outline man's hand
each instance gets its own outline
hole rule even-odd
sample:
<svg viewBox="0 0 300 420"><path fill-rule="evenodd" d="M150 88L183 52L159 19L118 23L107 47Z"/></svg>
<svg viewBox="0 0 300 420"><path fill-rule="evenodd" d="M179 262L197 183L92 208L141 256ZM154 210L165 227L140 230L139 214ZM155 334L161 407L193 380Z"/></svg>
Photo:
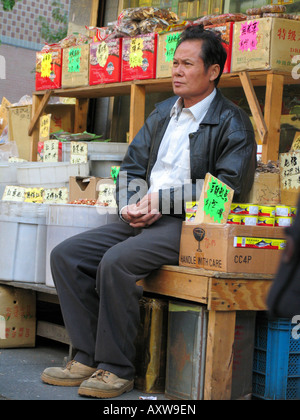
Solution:
<svg viewBox="0 0 300 420"><path fill-rule="evenodd" d="M161 214L158 209L159 207L159 194L160 193L156 192L145 195L137 204L132 204L125 207L122 211L122 217L133 227L138 228L142 228L150 226L160 218Z"/></svg>

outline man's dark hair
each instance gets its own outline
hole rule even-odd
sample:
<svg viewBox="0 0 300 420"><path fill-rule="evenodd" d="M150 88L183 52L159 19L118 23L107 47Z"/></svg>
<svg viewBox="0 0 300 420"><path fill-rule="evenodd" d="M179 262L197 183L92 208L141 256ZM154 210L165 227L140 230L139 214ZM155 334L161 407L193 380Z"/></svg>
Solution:
<svg viewBox="0 0 300 420"><path fill-rule="evenodd" d="M214 82L216 87L218 85L221 75L222 75L227 56L227 53L223 45L224 42L219 31L215 31L211 29L204 29L203 24L195 26L191 26L185 29L180 35L178 43L176 48L185 41L190 40L203 40L202 49L200 56L203 60L206 72L210 66L214 64L219 64L220 68L220 74Z"/></svg>

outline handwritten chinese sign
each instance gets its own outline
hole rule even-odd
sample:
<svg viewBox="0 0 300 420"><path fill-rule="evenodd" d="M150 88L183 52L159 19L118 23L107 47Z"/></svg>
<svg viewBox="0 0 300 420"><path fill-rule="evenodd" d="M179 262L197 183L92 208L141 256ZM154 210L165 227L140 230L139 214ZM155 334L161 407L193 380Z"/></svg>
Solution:
<svg viewBox="0 0 300 420"><path fill-rule="evenodd" d="M204 185L200 197L198 207L195 218L194 222L198 224L201 223L214 223L225 224L227 220L230 210L234 192L235 191L215 177L208 173L207 174L204 181Z"/></svg>
<svg viewBox="0 0 300 420"><path fill-rule="evenodd" d="M257 49L257 44L258 42L257 35L259 24L259 22L254 20L255 21L245 21L247 22L241 24L240 36L239 43L239 50L242 51L251 51Z"/></svg>
<svg viewBox="0 0 300 420"><path fill-rule="evenodd" d="M46 78L46 77L50 77L51 72L52 54L50 53L47 53L43 54L41 65L41 77Z"/></svg>
<svg viewBox="0 0 300 420"><path fill-rule="evenodd" d="M171 62L173 59L175 51L180 35L180 33L176 32L175 33L168 35L165 41L166 43L165 61L167 62Z"/></svg>
<svg viewBox="0 0 300 420"><path fill-rule="evenodd" d="M44 141L43 160L45 162L57 162L59 161L58 157L59 153L59 141L57 140L46 140L48 141Z"/></svg>
<svg viewBox="0 0 300 420"><path fill-rule="evenodd" d="M61 204L66 204L68 201L68 188L66 187L63 187L59 188L51 188L47 189L47 188L44 189L43 198L43 202L48 204L52 203Z"/></svg>
<svg viewBox="0 0 300 420"><path fill-rule="evenodd" d="M40 141L45 141L49 139L50 132L51 114L46 114L48 115L43 115L40 119L40 130L39 135Z"/></svg>
<svg viewBox="0 0 300 420"><path fill-rule="evenodd" d="M70 73L76 72L80 72L81 56L81 48L71 48L69 49L68 64L68 72L72 72Z"/></svg>
<svg viewBox="0 0 300 420"><path fill-rule="evenodd" d="M131 39L130 48L129 61L130 67L135 68L133 67L138 67L142 66L143 58L143 39L141 38L133 38Z"/></svg>
<svg viewBox="0 0 300 420"><path fill-rule="evenodd" d="M6 186L3 194L2 199L4 201L11 201L22 202L24 201L25 193L25 189L24 187L14 186Z"/></svg>
<svg viewBox="0 0 300 420"><path fill-rule="evenodd" d="M104 41L98 46L96 53L97 61L100 67L104 67L107 61L109 55L109 51L108 46Z"/></svg>
<svg viewBox="0 0 300 420"><path fill-rule="evenodd" d="M300 132L296 132L291 148L291 151L295 151L299 150L300 152Z"/></svg>
<svg viewBox="0 0 300 420"><path fill-rule="evenodd" d="M300 190L300 152L290 152L286 153L280 154L281 188L286 190L291 189Z"/></svg>
<svg viewBox="0 0 300 420"><path fill-rule="evenodd" d="M71 146L70 161L72 164L81 163L87 162L88 158L88 144L84 142L71 142Z"/></svg>
<svg viewBox="0 0 300 420"><path fill-rule="evenodd" d="M38 203L43 203L43 197L44 189L42 188L26 188L25 191L24 196L24 200L25 202Z"/></svg>

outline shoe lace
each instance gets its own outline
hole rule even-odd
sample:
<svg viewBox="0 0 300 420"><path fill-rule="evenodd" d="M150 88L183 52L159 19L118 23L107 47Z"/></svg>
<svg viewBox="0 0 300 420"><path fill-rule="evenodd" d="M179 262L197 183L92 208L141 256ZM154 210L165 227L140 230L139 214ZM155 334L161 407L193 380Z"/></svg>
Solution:
<svg viewBox="0 0 300 420"><path fill-rule="evenodd" d="M108 377L110 374L111 373L102 369L100 369L93 373L95 374L92 375L92 378L102 379L100 378L104 377L108 378Z"/></svg>

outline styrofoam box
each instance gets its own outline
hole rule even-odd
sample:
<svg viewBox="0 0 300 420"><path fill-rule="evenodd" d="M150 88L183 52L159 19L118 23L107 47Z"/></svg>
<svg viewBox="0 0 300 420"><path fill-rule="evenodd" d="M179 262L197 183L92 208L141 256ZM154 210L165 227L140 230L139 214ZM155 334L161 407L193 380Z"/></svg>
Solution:
<svg viewBox="0 0 300 420"><path fill-rule="evenodd" d="M48 163L30 162L29 164L23 165L17 168L17 178L19 185L29 186L32 185L36 186L41 185L42 186L52 184L60 184L69 183L69 176L82 176L84 177L89 175L89 162L74 164L63 162Z"/></svg>
<svg viewBox="0 0 300 420"><path fill-rule="evenodd" d="M66 204L50 204L49 207L47 217L47 239L46 262L46 286L55 287L52 277L50 266L50 254L53 248L66 239L70 237L93 228L110 223L118 220L117 209L115 208L97 206Z"/></svg>
<svg viewBox="0 0 300 420"><path fill-rule="evenodd" d="M22 162L0 162L0 198L2 197L6 186L9 185L18 185L17 176L17 169L20 165L21 166L25 164Z"/></svg>
<svg viewBox="0 0 300 420"><path fill-rule="evenodd" d="M109 154L113 154L122 155L122 160L128 148L128 143L110 142L102 142L90 141L92 142L87 142L88 146L88 159L91 159L91 156L95 154L97 155L102 154L106 155ZM62 142L62 160L68 162L70 161L70 142Z"/></svg>
<svg viewBox="0 0 300 420"><path fill-rule="evenodd" d="M46 223L47 205L43 204L19 202L0 201L0 276L1 280L38 283L45 283L45 277L46 247L47 228Z"/></svg>
<svg viewBox="0 0 300 420"><path fill-rule="evenodd" d="M103 178L112 176L111 175L111 167L116 166L120 166L123 160L124 156L125 155L119 154L108 154L104 155L103 154L99 155L91 155L90 158L90 171L92 176L99 177L103 177Z"/></svg>

